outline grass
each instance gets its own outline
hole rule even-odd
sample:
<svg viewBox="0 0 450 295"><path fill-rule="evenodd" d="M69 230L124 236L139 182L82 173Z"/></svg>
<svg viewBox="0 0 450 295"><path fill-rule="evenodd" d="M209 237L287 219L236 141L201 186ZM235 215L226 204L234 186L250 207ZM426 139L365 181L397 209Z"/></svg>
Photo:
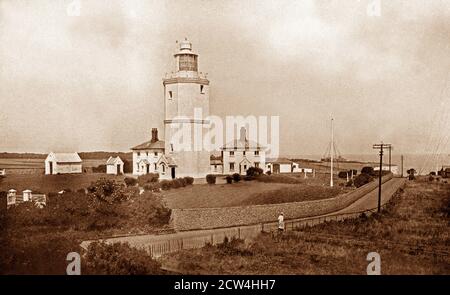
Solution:
<svg viewBox="0 0 450 295"><path fill-rule="evenodd" d="M381 255L381 274L450 274L450 237L448 226L450 219L450 185L417 181L408 183L406 189L396 196L381 214L340 222L329 222L299 231L287 232L280 241L267 234L261 234L253 241L249 243L234 241L225 245L209 246L200 249L183 251L164 257L164 264L176 269L183 274L356 274L366 274L367 263L366 258L368 253L375 251Z"/></svg>
<svg viewBox="0 0 450 295"><path fill-rule="evenodd" d="M2 231L0 238L0 247L7 250L0 252L0 274L64 274L67 265L66 256L69 252L76 252L81 253L80 243L84 240L127 234L155 233L170 229L168 225L170 211L163 207L160 198L150 193L135 195L129 200L115 204L93 203L86 195L79 193L67 193L62 196L49 199L44 209L37 209L30 203L21 204L6 211L0 211L0 227Z"/></svg>
<svg viewBox="0 0 450 295"><path fill-rule="evenodd" d="M91 183L101 178L113 179L120 182L123 182L124 176L109 175L100 173L96 174L84 174L72 174L50 175L39 175L35 174L27 175L7 175L0 183L0 191L7 191L10 189L14 189L20 192L26 189L30 189L34 192L47 193L60 191L64 189L70 189L73 191L83 188L87 188Z"/></svg>

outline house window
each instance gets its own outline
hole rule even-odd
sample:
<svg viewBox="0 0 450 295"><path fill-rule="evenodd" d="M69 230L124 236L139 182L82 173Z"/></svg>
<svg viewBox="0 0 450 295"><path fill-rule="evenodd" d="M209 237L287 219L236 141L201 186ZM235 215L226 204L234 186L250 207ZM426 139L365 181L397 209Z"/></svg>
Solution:
<svg viewBox="0 0 450 295"><path fill-rule="evenodd" d="M137 167L137 172L139 172L139 164L137 164L136 169Z"/></svg>
<svg viewBox="0 0 450 295"><path fill-rule="evenodd" d="M154 156L158 156L158 153L156 152L154 152Z"/></svg>
<svg viewBox="0 0 450 295"><path fill-rule="evenodd" d="M230 151L230 156L234 156L234 151Z"/></svg>
<svg viewBox="0 0 450 295"><path fill-rule="evenodd" d="M169 97L169 99L172 99L173 97L173 92L172 91L168 91Z"/></svg>
<svg viewBox="0 0 450 295"><path fill-rule="evenodd" d="M173 144L171 142L170 147L172 153L174 150Z"/></svg>
<svg viewBox="0 0 450 295"><path fill-rule="evenodd" d="M259 168L259 162L255 162L255 167L258 168Z"/></svg>
<svg viewBox="0 0 450 295"><path fill-rule="evenodd" d="M165 171L165 166L166 165L162 164L162 172L164 175Z"/></svg>
<svg viewBox="0 0 450 295"><path fill-rule="evenodd" d="M140 152L137 152L137 156L139 157L140 156Z"/></svg>
<svg viewBox="0 0 450 295"><path fill-rule="evenodd" d="M157 163L154 163L154 170L157 171Z"/></svg>
<svg viewBox="0 0 450 295"><path fill-rule="evenodd" d="M234 171L235 167L234 168L234 163L229 163L230 167L230 171Z"/></svg>
<svg viewBox="0 0 450 295"><path fill-rule="evenodd" d="M246 152L244 150L243 153L244 157L246 154Z"/></svg>
<svg viewBox="0 0 450 295"><path fill-rule="evenodd" d="M203 94L205 93L204 86L205 85L200 85L200 93Z"/></svg>
<svg viewBox="0 0 450 295"><path fill-rule="evenodd" d="M146 152L146 156L148 157L148 152Z"/></svg>
<svg viewBox="0 0 450 295"><path fill-rule="evenodd" d="M255 151L254 154L255 156L259 156L259 151Z"/></svg>

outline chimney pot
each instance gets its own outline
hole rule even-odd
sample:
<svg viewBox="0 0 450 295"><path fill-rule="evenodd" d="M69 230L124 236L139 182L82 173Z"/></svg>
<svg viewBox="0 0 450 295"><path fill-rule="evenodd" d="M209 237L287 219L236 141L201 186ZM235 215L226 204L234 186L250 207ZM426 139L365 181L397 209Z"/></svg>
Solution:
<svg viewBox="0 0 450 295"><path fill-rule="evenodd" d="M158 132L157 128L152 128L152 133L151 142L153 143L158 141L159 140L158 137Z"/></svg>

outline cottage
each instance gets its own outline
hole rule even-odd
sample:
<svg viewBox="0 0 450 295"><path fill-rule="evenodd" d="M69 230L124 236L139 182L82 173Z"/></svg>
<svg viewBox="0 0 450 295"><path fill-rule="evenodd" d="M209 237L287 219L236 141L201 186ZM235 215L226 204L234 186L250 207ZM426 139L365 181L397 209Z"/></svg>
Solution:
<svg viewBox="0 0 450 295"><path fill-rule="evenodd" d="M45 174L49 175L54 174L82 173L82 161L77 153L55 153L51 152L47 157L45 161Z"/></svg>
<svg viewBox="0 0 450 295"><path fill-rule="evenodd" d="M270 172L275 174L282 173L289 173L294 172L294 162L286 158L278 158L274 159L270 158L266 160L266 171L270 171Z"/></svg>
<svg viewBox="0 0 450 295"><path fill-rule="evenodd" d="M248 168L253 167L260 168L264 168L266 163L265 154L265 148L258 143L247 139L246 134L246 130L243 126L240 130L240 135L239 139L234 140L225 144L222 148L223 174L232 174L234 173L245 174Z"/></svg>
<svg viewBox="0 0 450 295"><path fill-rule="evenodd" d="M222 157L218 156L211 155L210 160L210 173L213 174L222 174L223 172L223 162Z"/></svg>
<svg viewBox="0 0 450 295"><path fill-rule="evenodd" d="M106 165L106 173L109 174L117 175L122 174L124 173L123 166L124 168L124 163L120 157L118 156L116 157L111 157L107 160Z"/></svg>

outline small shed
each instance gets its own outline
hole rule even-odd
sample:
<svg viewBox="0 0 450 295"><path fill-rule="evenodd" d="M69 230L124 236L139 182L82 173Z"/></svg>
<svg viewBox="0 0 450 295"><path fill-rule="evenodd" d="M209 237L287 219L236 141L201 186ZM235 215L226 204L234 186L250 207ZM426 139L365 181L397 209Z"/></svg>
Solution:
<svg viewBox="0 0 450 295"><path fill-rule="evenodd" d="M280 158L272 159L268 158L270 159L266 159L266 170L270 171L270 172L275 174L282 173L289 173L293 172L294 166L293 167L294 162L286 158Z"/></svg>
<svg viewBox="0 0 450 295"><path fill-rule="evenodd" d="M49 175L54 174L82 173L82 161L77 153L55 153L51 152L47 157L45 161L45 174Z"/></svg>
<svg viewBox="0 0 450 295"><path fill-rule="evenodd" d="M107 160L106 165L106 173L109 174L117 175L125 173L123 171L124 163L120 157L118 156L116 157L111 157Z"/></svg>

